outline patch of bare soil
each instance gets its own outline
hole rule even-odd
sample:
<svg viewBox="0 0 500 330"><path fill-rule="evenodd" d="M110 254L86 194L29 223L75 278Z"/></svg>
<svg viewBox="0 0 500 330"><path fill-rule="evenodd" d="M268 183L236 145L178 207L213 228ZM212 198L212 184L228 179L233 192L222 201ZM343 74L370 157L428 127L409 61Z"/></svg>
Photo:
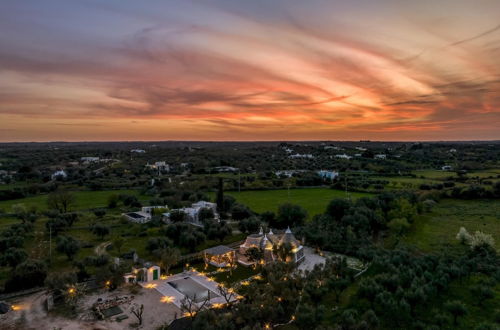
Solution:
<svg viewBox="0 0 500 330"><path fill-rule="evenodd" d="M100 330L145 329L155 329L162 325L170 323L174 319L181 316L181 309L170 303L164 303L160 301L162 296L158 291L151 289L138 288L138 292L131 292L127 286L111 292L101 291L84 297L79 303L75 317L68 317L54 311L47 312L45 306L46 294L42 292L10 301L17 309L0 316L1 330L38 330L42 329L81 330ZM93 304L100 298L104 300L121 297L134 297L125 303L119 305L123 313L104 320L97 320L91 309ZM141 326L137 326L138 320L131 311L134 305L139 305L144 304L143 321ZM119 322L115 318L121 315L127 315L128 318Z"/></svg>

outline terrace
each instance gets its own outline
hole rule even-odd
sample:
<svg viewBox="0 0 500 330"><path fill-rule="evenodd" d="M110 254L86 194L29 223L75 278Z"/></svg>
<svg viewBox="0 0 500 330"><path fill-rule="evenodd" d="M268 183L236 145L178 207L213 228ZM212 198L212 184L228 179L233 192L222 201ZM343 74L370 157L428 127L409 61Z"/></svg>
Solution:
<svg viewBox="0 0 500 330"><path fill-rule="evenodd" d="M144 288L150 289L154 289L163 295L162 302L172 303L176 306L180 308L183 300L187 297L189 299L200 305L203 301L208 300L209 306L216 306L227 303L225 299L218 294L219 290L218 287L220 284L209 278L201 273L191 270L193 271L185 271L181 273L170 276L166 279L163 279L141 284ZM232 300L233 301L237 300L235 296Z"/></svg>

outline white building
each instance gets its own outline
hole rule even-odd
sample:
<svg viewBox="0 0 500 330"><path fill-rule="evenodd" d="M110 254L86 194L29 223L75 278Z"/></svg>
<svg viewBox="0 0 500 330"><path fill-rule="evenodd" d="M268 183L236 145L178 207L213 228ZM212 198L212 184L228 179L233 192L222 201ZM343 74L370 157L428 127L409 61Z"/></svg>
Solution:
<svg viewBox="0 0 500 330"><path fill-rule="evenodd" d="M129 152L134 153L145 153L146 151L142 149L133 149Z"/></svg>
<svg viewBox="0 0 500 330"><path fill-rule="evenodd" d="M214 170L220 173L234 172L238 172L239 170L239 169L234 167L228 166L220 166L218 167L214 167Z"/></svg>
<svg viewBox="0 0 500 330"><path fill-rule="evenodd" d="M376 154L374 157L374 159L379 159L384 160L388 157L384 154Z"/></svg>
<svg viewBox="0 0 500 330"><path fill-rule="evenodd" d="M301 173L307 172L307 170L278 170L280 171L276 171L275 174L278 177L286 177L291 178L293 175Z"/></svg>
<svg viewBox="0 0 500 330"><path fill-rule="evenodd" d="M141 208L141 211L130 212L128 213L123 213L122 216L123 216L130 221L135 223L139 223L143 224L149 222L152 218L154 214L154 209L158 209L161 211L168 210L168 206L166 205L164 206L145 206Z"/></svg>
<svg viewBox="0 0 500 330"><path fill-rule="evenodd" d="M335 157L341 159L346 159L348 160L352 158L352 156L350 156L344 153L345 154L336 154Z"/></svg>
<svg viewBox="0 0 500 330"><path fill-rule="evenodd" d="M160 172L170 172L170 165L168 164L164 161L158 161L153 164L151 164L147 163L145 166L150 169L157 170Z"/></svg>
<svg viewBox="0 0 500 330"><path fill-rule="evenodd" d="M67 177L67 175L65 171L63 170L59 170L55 172L51 175L51 179L54 180L58 178L63 178L63 179Z"/></svg>
<svg viewBox="0 0 500 330"><path fill-rule="evenodd" d="M332 180L339 176L339 173L335 171L331 171L321 170L316 173L321 177L321 178L326 179Z"/></svg>
<svg viewBox="0 0 500 330"><path fill-rule="evenodd" d="M81 162L86 163L92 163L99 162L100 158L98 157L81 157Z"/></svg>
<svg viewBox="0 0 500 330"><path fill-rule="evenodd" d="M442 166L441 169L441 170L446 171L450 171L452 170L452 166L448 165L444 165L446 166Z"/></svg>
<svg viewBox="0 0 500 330"><path fill-rule="evenodd" d="M149 282L160 279L161 275L161 268L157 265L149 262L145 262L142 266L137 268L133 267L132 272L124 274L124 279L125 283Z"/></svg>
<svg viewBox="0 0 500 330"><path fill-rule="evenodd" d="M163 214L167 221L169 220L171 212L175 211L182 212L186 215L186 221L194 225L201 226L202 224L199 219L199 215L201 210L206 208L212 210L214 214L214 218L219 221L219 215L217 211L217 204L205 201L198 201L200 202L192 203L191 207L187 207L179 209L175 209Z"/></svg>

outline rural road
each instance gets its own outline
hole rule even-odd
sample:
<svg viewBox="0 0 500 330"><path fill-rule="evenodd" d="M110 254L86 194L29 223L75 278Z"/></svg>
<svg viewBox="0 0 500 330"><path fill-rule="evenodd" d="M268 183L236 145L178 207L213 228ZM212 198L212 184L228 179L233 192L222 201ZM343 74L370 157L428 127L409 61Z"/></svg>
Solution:
<svg viewBox="0 0 500 330"><path fill-rule="evenodd" d="M105 254L106 252L106 248L112 243L108 241L109 242L104 242L98 245L95 249L95 253L98 255Z"/></svg>

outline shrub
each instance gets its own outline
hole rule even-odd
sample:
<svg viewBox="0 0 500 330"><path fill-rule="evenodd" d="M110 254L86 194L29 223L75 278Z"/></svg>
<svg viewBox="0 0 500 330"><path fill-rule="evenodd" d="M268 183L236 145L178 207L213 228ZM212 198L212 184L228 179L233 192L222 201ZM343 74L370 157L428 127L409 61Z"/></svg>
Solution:
<svg viewBox="0 0 500 330"><path fill-rule="evenodd" d="M456 236L456 239L460 241L460 243L464 245L469 243L471 240L471 236L468 232L464 227L461 227L459 231Z"/></svg>
<svg viewBox="0 0 500 330"><path fill-rule="evenodd" d="M470 245L473 250L477 248L484 247L489 247L494 248L495 242L492 236L493 235L486 234L480 231L476 231L474 235L471 236Z"/></svg>

